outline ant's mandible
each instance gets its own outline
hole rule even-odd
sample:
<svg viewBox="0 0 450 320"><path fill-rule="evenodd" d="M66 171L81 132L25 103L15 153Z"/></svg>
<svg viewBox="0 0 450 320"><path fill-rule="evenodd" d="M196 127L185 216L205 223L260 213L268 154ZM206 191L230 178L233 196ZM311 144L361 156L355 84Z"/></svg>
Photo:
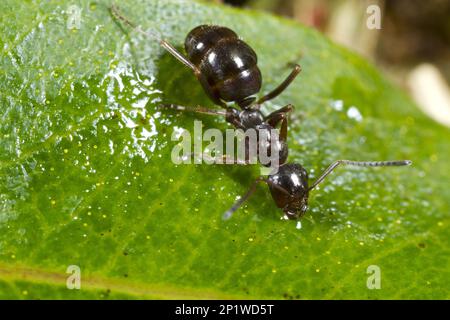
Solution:
<svg viewBox="0 0 450 320"><path fill-rule="evenodd" d="M199 107L191 107L169 104L161 106L181 111L194 112L212 115L224 116L226 120L237 128L245 130L252 129L271 129L281 123L281 130L279 142L279 166L275 172L266 177L258 177L250 188L224 215L225 219L229 218L254 192L258 183L265 182L268 186L272 196L277 206L282 209L287 219L297 220L304 215L308 207L309 192L324 180L338 165L367 166L375 167L382 166L404 166L412 164L411 160L379 161L362 161L339 160L331 164L311 186L308 185L308 173L300 164L286 163L288 152L286 141L287 135L287 116L294 108L290 104L266 116L260 112L260 107L263 102L273 99L286 89L302 69L297 64L287 78L275 89L257 100L253 95L260 91L262 79L257 63L256 53L244 41L240 40L235 32L225 27L201 25L190 31L185 40L185 49L189 58L185 57L166 41L159 38L155 35L144 31L120 14L117 8L113 5L110 10L114 16L137 31L159 41L160 45L182 63L193 71L207 94L215 103L227 110L215 110ZM227 106L225 102L235 102L242 110ZM248 164L244 162L235 162L235 164Z"/></svg>

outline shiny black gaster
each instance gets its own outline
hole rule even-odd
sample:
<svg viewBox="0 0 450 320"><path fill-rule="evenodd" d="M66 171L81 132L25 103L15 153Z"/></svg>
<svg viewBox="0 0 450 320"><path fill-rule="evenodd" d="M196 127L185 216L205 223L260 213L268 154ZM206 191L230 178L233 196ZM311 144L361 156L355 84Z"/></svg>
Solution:
<svg viewBox="0 0 450 320"><path fill-rule="evenodd" d="M185 49L189 60L197 67L200 72L197 76L205 91L214 102L220 105L221 101L234 102L241 106L245 106L249 101L247 98L259 92L261 88L262 78L261 73L257 65L257 56L253 49L243 41L239 39L236 33L228 28L214 25L200 25L189 32L185 41Z"/></svg>

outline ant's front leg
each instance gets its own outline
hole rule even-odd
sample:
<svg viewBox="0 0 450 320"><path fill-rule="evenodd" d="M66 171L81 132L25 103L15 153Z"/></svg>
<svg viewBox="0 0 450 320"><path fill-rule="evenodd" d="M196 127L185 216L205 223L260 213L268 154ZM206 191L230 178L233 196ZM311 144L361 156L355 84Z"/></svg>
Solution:
<svg viewBox="0 0 450 320"><path fill-rule="evenodd" d="M252 184L246 193L228 210L223 214L222 218L223 220L227 220L231 218L232 214L256 191L256 188L258 184L263 182L267 183L267 178L263 177L258 177Z"/></svg>
<svg viewBox="0 0 450 320"><path fill-rule="evenodd" d="M275 127L277 126L279 122L286 118L288 114L294 110L294 106L290 104L289 104L273 112L264 118L270 126Z"/></svg>
<svg viewBox="0 0 450 320"><path fill-rule="evenodd" d="M150 39L157 40L162 47L170 53L170 54L187 67L191 69L194 73L196 75L200 74L200 70L186 57L182 54L173 46L154 32L147 32L143 30L138 26L123 15L121 13L118 7L114 4L109 8L113 16L136 31L150 38Z"/></svg>

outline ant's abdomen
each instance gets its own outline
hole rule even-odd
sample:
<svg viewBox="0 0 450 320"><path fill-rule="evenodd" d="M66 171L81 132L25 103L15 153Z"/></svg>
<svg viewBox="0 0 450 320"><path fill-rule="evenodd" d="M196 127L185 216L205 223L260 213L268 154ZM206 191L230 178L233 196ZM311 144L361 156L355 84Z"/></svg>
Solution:
<svg viewBox="0 0 450 320"><path fill-rule="evenodd" d="M185 47L189 60L200 69L200 73L198 77L205 91L215 102L224 101L232 101L239 102L250 96L258 93L261 87L261 74L257 64L257 58L256 54L251 47L247 45L244 41L240 40L235 32L225 27L201 25L190 31L185 40Z"/></svg>

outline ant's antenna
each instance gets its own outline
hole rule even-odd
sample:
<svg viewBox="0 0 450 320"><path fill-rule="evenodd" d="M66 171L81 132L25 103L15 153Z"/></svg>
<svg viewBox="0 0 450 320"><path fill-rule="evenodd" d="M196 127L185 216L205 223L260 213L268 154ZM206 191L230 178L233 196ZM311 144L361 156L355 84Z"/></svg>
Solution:
<svg viewBox="0 0 450 320"><path fill-rule="evenodd" d="M186 66L193 70L195 74L199 73L198 68L166 41L160 38L158 34L154 32L147 32L143 30L138 26L131 22L131 21L121 14L119 8L114 4L109 8L113 16L136 31L150 38L157 40L163 48L167 50L171 54L178 60Z"/></svg>
<svg viewBox="0 0 450 320"><path fill-rule="evenodd" d="M253 183L246 193L238 200L236 202L232 207L223 214L222 219L224 220L228 220L237 209L254 193L259 182L267 182L265 178L261 177L258 177Z"/></svg>
<svg viewBox="0 0 450 320"><path fill-rule="evenodd" d="M365 167L368 166L372 167L385 166L405 166L413 164L411 160L406 160L384 161L373 161L363 162L359 161L341 160L337 160L328 167L322 174L312 185L308 190L309 191L313 189L325 179L334 169L340 165L361 166Z"/></svg>

